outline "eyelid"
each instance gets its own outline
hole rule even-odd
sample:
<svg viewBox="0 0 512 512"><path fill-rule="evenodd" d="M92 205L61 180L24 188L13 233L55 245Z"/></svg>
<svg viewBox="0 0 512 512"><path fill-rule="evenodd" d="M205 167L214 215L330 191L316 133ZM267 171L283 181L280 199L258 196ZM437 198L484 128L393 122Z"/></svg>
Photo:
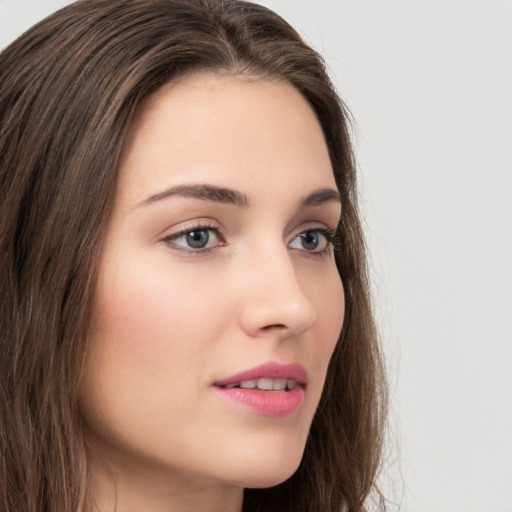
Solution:
<svg viewBox="0 0 512 512"><path fill-rule="evenodd" d="M329 234L333 236L337 233L338 226L331 226L323 222L305 222L295 229L290 233L288 243L289 243L298 236L305 233L310 232L319 232Z"/></svg>
<svg viewBox="0 0 512 512"><path fill-rule="evenodd" d="M218 222L210 218L204 217L182 222L175 225L171 227L166 229L162 237L169 237L180 233L185 232L196 230L201 228L210 229L223 229L223 226Z"/></svg>

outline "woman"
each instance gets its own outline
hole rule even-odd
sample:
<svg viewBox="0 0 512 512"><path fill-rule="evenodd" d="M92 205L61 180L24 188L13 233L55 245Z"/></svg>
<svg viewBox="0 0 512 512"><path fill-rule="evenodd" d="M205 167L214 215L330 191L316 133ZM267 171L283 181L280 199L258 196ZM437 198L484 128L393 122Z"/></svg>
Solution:
<svg viewBox="0 0 512 512"><path fill-rule="evenodd" d="M0 55L1 297L1 507L7 511L117 510L274 511L362 511L374 486L379 464L385 405L382 366L371 313L347 115L326 74L321 58L279 16L260 6L234 0L82 0L58 12L24 34Z"/></svg>

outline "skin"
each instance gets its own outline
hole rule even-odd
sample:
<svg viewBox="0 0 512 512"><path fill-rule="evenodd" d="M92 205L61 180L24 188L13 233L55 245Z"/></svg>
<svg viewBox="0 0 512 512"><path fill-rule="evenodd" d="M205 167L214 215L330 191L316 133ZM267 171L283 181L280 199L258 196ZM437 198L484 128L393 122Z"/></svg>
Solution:
<svg viewBox="0 0 512 512"><path fill-rule="evenodd" d="M100 268L92 335L80 389L80 404L87 436L92 491L98 510L125 512L240 511L244 487L274 486L291 476L300 462L310 426L323 387L326 370L343 323L344 293L329 244L319 230L336 228L341 206L333 197L299 209L301 200L320 189L336 190L327 148L315 115L297 90L283 82L201 74L166 85L142 105L125 140L116 199ZM270 361L303 364L309 376L302 406L291 414L278 418L263 415L221 396L213 387L215 381ZM174 187L200 184L232 189L243 195L247 204L238 204L165 192ZM198 231L204 225L210 240L204 251L193 248L183 231ZM304 243L301 233L316 233L318 245Z"/></svg>

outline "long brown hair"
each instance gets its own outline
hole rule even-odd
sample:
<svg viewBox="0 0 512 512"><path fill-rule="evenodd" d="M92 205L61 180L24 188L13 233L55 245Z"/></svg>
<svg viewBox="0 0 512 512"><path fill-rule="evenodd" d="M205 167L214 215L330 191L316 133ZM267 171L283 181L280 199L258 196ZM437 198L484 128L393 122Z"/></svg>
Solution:
<svg viewBox="0 0 512 512"><path fill-rule="evenodd" d="M76 392L87 339L98 264L115 191L118 163L124 136L140 101L177 76L203 71L241 74L287 81L298 89L314 110L323 129L343 207L336 261L346 294L345 324L329 367L326 384L299 469L289 480L271 489L246 489L243 508L247 512L360 512L373 489L379 467L386 402L383 367L371 310L364 245L357 203L356 179L347 113L328 77L322 60L284 20L264 7L235 0L81 0L55 13L25 33L0 54L0 458L0 509L7 512L58 512L87 509L87 469Z"/></svg>

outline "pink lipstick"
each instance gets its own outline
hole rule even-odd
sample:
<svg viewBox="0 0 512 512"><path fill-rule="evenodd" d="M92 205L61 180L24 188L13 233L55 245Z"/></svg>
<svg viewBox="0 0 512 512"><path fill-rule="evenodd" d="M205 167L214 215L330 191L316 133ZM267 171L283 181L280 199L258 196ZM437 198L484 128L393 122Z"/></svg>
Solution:
<svg viewBox="0 0 512 512"><path fill-rule="evenodd" d="M249 408L262 415L277 417L289 415L296 411L302 404L304 397L304 393L307 382L307 373L303 366L297 363L285 364L270 362L260 366L241 372L215 382L213 388L226 398Z"/></svg>

